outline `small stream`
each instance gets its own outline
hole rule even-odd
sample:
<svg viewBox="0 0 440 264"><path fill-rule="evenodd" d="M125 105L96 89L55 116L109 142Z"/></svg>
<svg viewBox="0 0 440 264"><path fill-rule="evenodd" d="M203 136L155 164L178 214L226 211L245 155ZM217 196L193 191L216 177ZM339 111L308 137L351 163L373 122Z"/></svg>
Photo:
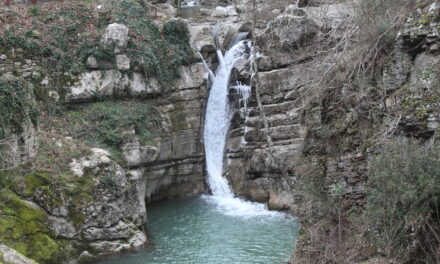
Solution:
<svg viewBox="0 0 440 264"><path fill-rule="evenodd" d="M242 211L238 214L233 210L225 210L210 196L196 196L163 201L149 205L147 229L151 231L150 236L154 244L142 251L123 255L118 258L99 262L99 264L261 264L285 264L291 256L294 249L294 243L299 225L295 218L281 213L267 211L263 214L256 214L254 209L247 214ZM254 203L245 202L254 207Z"/></svg>

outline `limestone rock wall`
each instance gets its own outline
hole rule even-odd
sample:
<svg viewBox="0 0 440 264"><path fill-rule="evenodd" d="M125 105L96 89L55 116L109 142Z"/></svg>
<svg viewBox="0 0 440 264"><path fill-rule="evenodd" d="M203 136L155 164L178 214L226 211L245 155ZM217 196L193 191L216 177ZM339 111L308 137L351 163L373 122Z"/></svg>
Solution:
<svg viewBox="0 0 440 264"><path fill-rule="evenodd" d="M147 178L147 189L146 198L149 200L156 200L168 197L181 195L201 193L205 191L204 178L204 152L201 138L202 126L203 101L205 96L205 86L204 71L203 64L199 63L192 66L182 68L181 71L182 76L170 94L165 95L157 100L156 106L162 117L162 121L160 133L160 138L156 146L158 151L157 157L153 161L143 164L144 173Z"/></svg>
<svg viewBox="0 0 440 264"><path fill-rule="evenodd" d="M181 77L173 84L165 87L154 78L150 78L143 73L138 71L130 65L130 59L124 54L128 39L128 28L121 24L110 24L103 35L102 40L103 45L115 45L115 64L102 63L92 56L87 59L88 72L83 73L72 86L66 87L67 91L63 100L67 103L85 103L106 98L119 100L142 99L153 107L158 120L153 131L157 136L153 146L143 146L133 133L132 139L125 143L122 149L124 158L131 169L137 173L141 173L146 180L147 188L145 194L148 201L158 200L166 197L205 192L203 177L203 147L199 136L201 129L201 119L205 94L205 81L204 77L205 69L201 63L197 63L191 66L181 66L180 71Z"/></svg>
<svg viewBox="0 0 440 264"><path fill-rule="evenodd" d="M285 7L278 16L256 31L256 39L261 55L258 60L261 99L273 142L273 148L268 147L265 129L256 103L254 83L253 93L246 111L241 104L235 117L229 137L225 165L226 174L236 194L257 201L268 202L270 208L289 210L300 216L304 209L293 193L298 184L302 184L299 178L309 169L322 172L329 186L337 181L345 186L345 197L354 204L360 205L364 203L366 188L367 159L377 151L377 146L373 142L379 138L416 138L426 142L433 142L439 126L437 105L440 101L436 94L439 86L438 77L438 22L433 19L420 26L420 17L436 17L438 3L434 3L409 19L395 41L394 57L384 71L375 89L384 95L384 99L375 101L380 111L367 118L360 113L363 106L350 104L326 107L326 97L312 93L322 91L315 86L330 69L337 57L343 55L335 53L334 58L322 54L323 47L337 42L344 30L350 26L347 22L354 13L353 6L348 2L300 8L294 5ZM323 98L323 102L310 104L315 96ZM348 96L349 92L342 89L340 97Z"/></svg>
<svg viewBox="0 0 440 264"><path fill-rule="evenodd" d="M12 179L19 181L7 185L16 188L13 200L38 215L38 219L29 219L33 223L37 223L41 230L35 230L18 240L26 246L23 253L45 263L57 263L72 258L86 261L96 257L134 249L148 243L144 228L147 217L146 203L175 196L201 193L205 191L203 147L200 136L203 107L206 92L205 69L201 62L179 68L181 77L168 85L161 84L133 67L125 51L128 39L128 28L121 24L111 24L103 34L102 45L114 47L114 63L102 62L91 56L87 60L87 71L77 77L67 74L63 89L54 90L50 76L44 76L37 62L26 59L27 55L17 48L0 53L0 71L24 78L24 82L35 85L37 96L71 107L83 106L105 100L129 102L133 100L142 101L151 106L153 118L151 131L154 136L149 145L141 142L133 128L128 127L122 133L126 136L120 150L123 162L119 162L114 155L103 149L93 148L77 154L73 160L66 161L70 165L65 172L64 164L60 164L61 176L49 169L54 175L22 175L13 170L3 171L3 161L0 162L1 181ZM37 152L37 126L28 117L22 125L23 132L7 143L20 149L16 154L13 149L0 146L1 158L12 153L21 159L5 166L9 169L33 158ZM5 216L0 212L0 241L14 246L17 239L4 235L13 230L21 233L21 226L13 222L17 215ZM68 137L59 142L45 139L45 143L56 145L59 151L71 152L73 143L80 145L76 138ZM50 245L50 249L40 254L31 242L40 238L41 233ZM1 197L0 210L15 210L11 204ZM29 102L35 102L33 91L29 95Z"/></svg>
<svg viewBox="0 0 440 264"><path fill-rule="evenodd" d="M265 128L261 113L256 101L255 90L255 83L253 83L253 95L250 100L248 109L241 108L241 113L237 115L228 142L226 165L226 174L236 194L255 201L268 202L269 208L280 210L288 210L295 206L295 201L292 190L297 180L297 174L296 170L301 156L307 129L302 121L303 111L302 91L307 88L316 71L321 70L321 65L312 59L310 53L306 54L306 48L311 46L317 41L320 30L315 21L309 18L304 10L294 6L284 7L284 13L280 13L276 18L267 22L267 26L257 31L256 39L260 48L261 55L258 60L259 70L259 89L265 116L269 125L269 131ZM269 147L267 140L268 132L274 145Z"/></svg>

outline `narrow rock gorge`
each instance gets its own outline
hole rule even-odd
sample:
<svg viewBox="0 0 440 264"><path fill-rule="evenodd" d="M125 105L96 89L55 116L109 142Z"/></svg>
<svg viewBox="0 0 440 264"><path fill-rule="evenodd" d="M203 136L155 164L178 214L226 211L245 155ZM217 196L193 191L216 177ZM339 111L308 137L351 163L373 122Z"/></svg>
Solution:
<svg viewBox="0 0 440 264"><path fill-rule="evenodd" d="M227 107L232 120L226 136L222 173L238 201L264 203L270 209L298 217L302 225L290 263L438 263L440 256L438 201L439 172L440 82L440 2L431 0L345 0L296 0L104 1L3 1L0 11L0 263L95 263L99 259L155 244L146 228L148 205L168 198L215 193L209 184L204 145L204 128L209 95L223 55L241 40L246 40L245 54L234 63L227 87Z"/></svg>

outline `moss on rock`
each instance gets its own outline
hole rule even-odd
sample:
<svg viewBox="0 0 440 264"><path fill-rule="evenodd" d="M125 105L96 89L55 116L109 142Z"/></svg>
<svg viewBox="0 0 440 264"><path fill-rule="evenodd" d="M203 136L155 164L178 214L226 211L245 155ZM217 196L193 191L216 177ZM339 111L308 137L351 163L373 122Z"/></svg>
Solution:
<svg viewBox="0 0 440 264"><path fill-rule="evenodd" d="M65 242L61 243L52 237L52 233L45 225L48 215L34 204L25 201L15 194L9 191L5 191L0 194L0 242L13 248L24 255L41 263L59 263L62 256L60 256L60 247L67 247Z"/></svg>

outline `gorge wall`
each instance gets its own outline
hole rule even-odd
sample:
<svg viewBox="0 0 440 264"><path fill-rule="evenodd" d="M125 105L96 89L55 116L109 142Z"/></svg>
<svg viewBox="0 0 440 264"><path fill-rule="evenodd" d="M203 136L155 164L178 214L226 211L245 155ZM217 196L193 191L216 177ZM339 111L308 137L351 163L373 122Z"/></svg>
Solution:
<svg viewBox="0 0 440 264"><path fill-rule="evenodd" d="M136 28L133 24L111 23L97 30L92 44L98 49L83 58L73 56L73 64L81 71L61 71L71 61L66 58L57 61L53 53L70 51L58 51L60 43L49 43L48 55L42 54L37 40L20 36L20 31L1 36L0 65L2 96L2 123L6 126L1 135L1 163L0 242L41 263L60 263L74 259L73 263L93 260L97 256L112 254L140 247L149 242L144 229L146 218L146 203L175 196L201 193L205 191L203 147L200 137L205 88L204 67L195 61L180 66L175 62L171 62L176 69L166 69L154 64L149 68L157 72L147 74L143 64L138 64L132 42L134 35L151 21ZM61 19L71 19L97 26L97 20L89 21L88 12L92 12L97 6L86 4L73 7L66 3L67 13L59 14ZM188 44L186 25L178 20L160 22L171 34L181 34L183 44L174 39L160 44L165 50L170 45L183 45L175 48L184 50ZM10 12L1 17L5 34L14 29L9 14L18 20L17 9L31 10L28 6L18 4L10 7ZM54 3L46 3L34 8L40 12L54 12ZM157 31L155 24L144 37L155 38ZM129 8L140 3L126 1L118 8ZM175 16L175 7L166 4L167 15ZM171 75L178 71L179 78L172 76L167 79L156 77L163 73ZM110 8L106 5L98 16L105 17ZM5 263L19 263L5 255ZM45 29L37 28L31 32L38 34ZM70 12L82 12L78 17L72 16ZM88 48L87 43L74 49ZM133 16L134 9L124 9ZM66 35L57 35L62 42ZM143 17L147 13L136 13ZM141 12L142 6L136 6Z"/></svg>
<svg viewBox="0 0 440 264"><path fill-rule="evenodd" d="M368 161L391 142L418 139L423 145L437 144L439 122L440 44L439 29L440 5L437 1L424 2L409 12L384 49L377 49L360 64L375 63L374 53L386 59L378 60L379 70L365 84L327 83L327 77L338 80L337 72L350 67L342 64L360 56L353 48L352 40L358 27L355 1L257 1L257 10L250 12L251 1L201 1L199 16L175 20L176 9L168 3L157 4L153 22L160 25L147 34L161 35L160 40L142 39L143 31L110 11L108 6L83 8L82 12L92 14L97 51L80 53L84 68L65 70L48 68L50 62L31 52L36 47L5 36L0 43L0 86L21 88L25 103L13 93L5 93L5 97L20 103L9 115L18 116L0 136L1 169L0 194L0 242L41 263L57 263L74 258L85 261L101 256L135 248L149 242L143 226L147 218L146 203L170 197L205 192L202 129L209 80L207 72L199 58L184 59L180 53L189 53L186 46L177 41L176 36L187 41L196 55L199 51L205 62L215 69L217 60L211 34L214 25L218 25L220 45L225 49L238 32L255 41L259 79L251 69L251 59L238 61L230 85L239 82L252 85L252 93L246 108L237 91L230 89L230 100L236 109L229 134L225 158L225 174L236 195L267 204L271 209L288 211L300 217L304 224L295 261L299 263L361 263L372 255L348 257L334 253L342 248L349 252L356 236L344 232L347 243L334 248L328 247L335 239L335 223L308 194L311 181L318 180L325 194L334 187L341 188L344 211L362 210L366 205ZM170 52L170 64L161 68L153 55L138 62L139 50L151 55L155 43L179 48ZM43 28L26 28L26 39L38 42L42 38ZM177 68L180 76L170 83L160 79L167 67ZM19 5L10 12L24 10L38 19L37 11ZM346 221L354 234L360 234L358 226ZM54 7L47 3L40 7L42 14ZM5 24L12 16L8 14L0 17ZM37 249L44 244L49 245L43 253ZM148 44L133 47L134 40ZM145 23L139 28L149 28L151 24ZM141 8L137 2L132 13ZM69 22L69 15L61 14ZM38 110L40 119L34 119Z"/></svg>

